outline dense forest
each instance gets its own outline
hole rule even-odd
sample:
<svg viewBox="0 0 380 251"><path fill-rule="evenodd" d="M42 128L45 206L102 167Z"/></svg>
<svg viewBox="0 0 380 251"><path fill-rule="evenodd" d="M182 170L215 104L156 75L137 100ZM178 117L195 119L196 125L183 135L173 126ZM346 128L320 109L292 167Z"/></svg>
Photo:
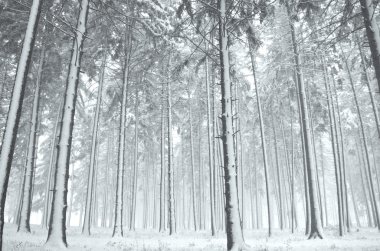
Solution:
<svg viewBox="0 0 380 251"><path fill-rule="evenodd" d="M0 0L0 250L54 250L71 248L70 240L78 238L72 248L76 250L271 250L270 244L283 241L288 245L273 250L289 250L300 241L301 250L324 250L335 247L334 240L355 250L380 247L380 124L379 120L380 58L379 8L377 0L76 0ZM166 240L168 247L145 247L143 241L149 239ZM212 243L221 239L222 245L198 247L196 243L208 240ZM137 244L127 249L122 243L133 237ZM190 246L180 248L181 237L191 239ZM104 238L106 246L96 246L96 238ZM326 239L330 245L322 247L319 239ZM266 246L257 246L263 239ZM354 243L350 239L362 240Z"/></svg>

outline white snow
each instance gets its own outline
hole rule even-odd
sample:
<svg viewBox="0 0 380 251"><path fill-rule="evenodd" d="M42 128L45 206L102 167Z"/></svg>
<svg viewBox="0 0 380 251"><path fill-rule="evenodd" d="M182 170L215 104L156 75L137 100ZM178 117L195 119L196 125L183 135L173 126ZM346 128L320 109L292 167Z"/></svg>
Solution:
<svg viewBox="0 0 380 251"><path fill-rule="evenodd" d="M111 238L112 232L112 228L94 228L90 237L82 236L80 227L72 227L68 229L68 237L69 250L132 250L136 251L141 250L162 250L194 250L217 251L226 249L226 238L224 233L219 232L215 237L211 237L209 231L201 231L197 232L189 231L178 231L178 233L170 236L166 233L159 233L155 230L148 230L136 229L136 232L124 231L124 237ZM343 237L337 236L337 230L328 229L324 231L325 239L308 240L301 230L293 235L287 230L281 232L276 229L273 232L273 237L269 238L266 237L267 230L246 230L244 234L246 242L253 250L296 250L300 251L317 250L364 250L371 251L380 250L380 233L375 229L369 229L365 228L358 231L354 230ZM42 250L42 247L46 240L47 230L42 229L40 225L32 225L32 234L16 233L17 227L12 224L5 224L4 235L4 250Z"/></svg>

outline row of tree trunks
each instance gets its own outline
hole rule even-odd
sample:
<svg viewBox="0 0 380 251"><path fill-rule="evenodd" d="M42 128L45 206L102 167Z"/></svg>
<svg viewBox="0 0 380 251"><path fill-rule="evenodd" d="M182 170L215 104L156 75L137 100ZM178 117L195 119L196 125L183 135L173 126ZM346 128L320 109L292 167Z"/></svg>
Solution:
<svg viewBox="0 0 380 251"><path fill-rule="evenodd" d="M93 195L95 188L94 189L95 173L95 167L96 151L98 143L98 129L99 125L100 111L102 99L102 94L103 88L107 54L105 50L103 52L103 56L101 68L101 72L99 78L99 82L98 93L95 111L95 115L93 120L92 131L91 151L90 160L87 183L86 201L85 208L84 221L82 230L82 234L89 236L90 234L91 211L93 207Z"/></svg>
<svg viewBox="0 0 380 251"><path fill-rule="evenodd" d="M37 126L39 122L38 118L40 99L40 88L43 68L45 55L45 46L43 45L41 49L38 68L37 73L37 77L34 90L34 95L30 125L29 137L28 142L27 159L25 169L25 175L22 194L23 194L22 205L20 213L20 221L18 225L18 231L25 232L30 232L30 218L32 202L32 192L34 172L36 159L35 158L36 154L37 140Z"/></svg>
<svg viewBox="0 0 380 251"><path fill-rule="evenodd" d="M308 107L306 99L305 85L304 85L301 67L301 61L299 51L298 44L296 40L296 34L295 27L293 21L291 17L292 15L289 3L287 3L287 11L289 19L289 23L292 40L292 45L293 49L297 83L298 87L298 94L300 105L301 125L302 129L302 135L304 144L306 165L305 166L307 180L308 186L308 194L310 205L310 226L309 239L318 237L322 239L322 231L321 222L318 203L316 193L316 177L315 173L313 160L312 153L311 137Z"/></svg>
<svg viewBox="0 0 380 251"><path fill-rule="evenodd" d="M21 53L16 71L16 75L11 97L5 128L3 135L0 156L0 233L0 249L2 246L2 242L4 223L4 210L8 184L10 171L15 147L16 140L21 114L27 77L31 60L34 45L42 6L42 0L33 0L30 10L29 17L24 39Z"/></svg>

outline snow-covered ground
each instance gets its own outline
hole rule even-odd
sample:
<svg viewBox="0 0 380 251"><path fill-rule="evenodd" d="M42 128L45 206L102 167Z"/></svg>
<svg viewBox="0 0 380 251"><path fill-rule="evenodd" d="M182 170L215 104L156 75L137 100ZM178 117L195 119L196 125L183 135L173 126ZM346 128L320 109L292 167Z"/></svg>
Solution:
<svg viewBox="0 0 380 251"><path fill-rule="evenodd" d="M210 237L209 233L205 231L195 233L193 232L180 232L172 236L165 235L152 230L138 230L134 232L125 231L123 238L111 238L111 229L99 228L93 229L91 237L85 237L81 235L80 227L69 228L67 237L69 245L69 250L101 250L146 251L154 250L158 251L179 250L199 250L208 251L225 250L226 244L225 234L220 233L215 237ZM253 250L297 250L301 251L318 250L362 250L371 251L380 250L380 233L375 229L361 229L358 231L354 231L342 237L337 236L336 230L325 230L325 238L322 240L307 240L301 231L291 235L288 230L281 232L277 230L273 232L273 237L267 239L265 230L257 231L245 230L245 237L246 241ZM47 231L38 226L32 226L32 234L16 233L16 226L10 224L6 224L4 234L4 250L43 250L43 245L46 241Z"/></svg>

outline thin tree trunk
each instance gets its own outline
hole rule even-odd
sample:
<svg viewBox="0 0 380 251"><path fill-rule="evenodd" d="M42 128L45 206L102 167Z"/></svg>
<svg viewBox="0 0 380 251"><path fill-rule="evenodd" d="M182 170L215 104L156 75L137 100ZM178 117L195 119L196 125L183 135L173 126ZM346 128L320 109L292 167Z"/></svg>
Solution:
<svg viewBox="0 0 380 251"><path fill-rule="evenodd" d="M210 203L210 219L211 235L213 236L215 235L214 204L214 191L213 191L215 186L214 179L214 159L212 145L212 131L213 129L211 125L211 111L210 94L209 79L209 75L208 71L209 67L208 57L206 56L205 68L206 76L205 75L206 80L206 84L207 106L207 117L208 147L209 157L208 155L209 163L209 181Z"/></svg>
<svg viewBox="0 0 380 251"><path fill-rule="evenodd" d="M269 182L267 154L266 148L265 137L265 131L262 113L262 109L261 106L260 97L256 75L255 66L255 61L253 49L253 48L250 42L249 44L249 48L251 60L252 70L253 75L254 79L256 98L260 126L261 142L263 158L264 171L265 181L265 187L267 202L268 232L268 236L270 237L272 233L271 212L271 201L269 189Z"/></svg>
<svg viewBox="0 0 380 251"><path fill-rule="evenodd" d="M95 111L95 116L93 121L92 130L92 136L91 149L90 162L87 180L86 202L85 205L84 221L82 230L82 234L89 236L90 234L90 226L91 212L93 205L93 199L92 195L94 191L95 164L96 152L96 146L98 143L98 131L100 114L100 110L102 99L102 95L106 62L107 53L103 50L103 57L100 76L99 81L97 101Z"/></svg>
<svg viewBox="0 0 380 251"><path fill-rule="evenodd" d="M171 85L170 81L171 81L170 73L167 80L167 102L168 122L168 129L167 127L168 133L168 196L169 194L168 202L169 224L169 235L175 234L175 212L174 189L174 183L173 160L173 150L172 127L172 115L171 92ZM170 72L171 61L169 57L168 70Z"/></svg>
<svg viewBox="0 0 380 251"><path fill-rule="evenodd" d="M329 224L328 218L327 201L326 187L325 178L325 170L324 159L324 155L323 144L321 138L320 139L320 143L321 159L322 177L323 188L324 194L324 199L325 217L325 226L328 226Z"/></svg>
<svg viewBox="0 0 380 251"><path fill-rule="evenodd" d="M316 200L316 186L315 175L313 167L314 166L313 161L312 155L310 130L308 108L306 100L306 95L304 83L300 65L301 61L298 49L298 45L296 40L296 36L294 24L290 18L291 14L290 12L289 3L287 3L290 29L291 31L293 51L294 51L294 59L296 67L296 71L300 103L303 132L304 144L305 142L306 165L308 184L310 203L310 228L309 239L318 237L322 239L322 230L319 209L318 204Z"/></svg>
<svg viewBox="0 0 380 251"><path fill-rule="evenodd" d="M166 172L165 167L165 122L164 91L164 84L162 84L161 101L161 160L160 181L160 203L159 232L161 232L165 231L165 176Z"/></svg>
<svg viewBox="0 0 380 251"><path fill-rule="evenodd" d="M279 211L279 225L281 230L283 230L284 226L283 217L283 210L282 191L282 183L280 170L279 163L278 151L277 140L277 133L275 127L273 115L273 110L272 113L272 125L274 140L274 147L275 153L276 167L278 182L278 191Z"/></svg>
<svg viewBox="0 0 380 251"><path fill-rule="evenodd" d="M131 230L135 230L136 207L137 187L138 164L139 159L138 152L138 139L139 141L138 130L139 119L138 108L139 103L138 96L138 89L136 88L135 96L136 100L135 107L135 128L134 149L134 161L132 179L132 200L130 216L130 225L129 229Z"/></svg>
<svg viewBox="0 0 380 251"><path fill-rule="evenodd" d="M27 77L31 60L37 29L39 19L42 5L42 0L34 0L30 8L29 18L26 30L22 49L17 68L15 80L12 92L11 101L9 107L5 128L2 138L2 143L0 153L0 229L0 247L2 246L2 242L4 223L4 215L5 203L11 166L13 157L22 108Z"/></svg>
<svg viewBox="0 0 380 251"><path fill-rule="evenodd" d="M129 60L131 52L132 42L132 36L131 31L133 24L129 27L127 36L125 40L127 44L125 48L123 76L122 95L121 105L120 112L120 120L118 140L118 158L116 179L116 192L114 212L114 223L113 232L112 236L123 236L123 214L124 204L123 198L124 176L125 157L126 125L126 113L128 93L129 81Z"/></svg>
<svg viewBox="0 0 380 251"><path fill-rule="evenodd" d="M338 120L338 125L340 138L341 152L341 159L342 163L341 168L341 184L342 201L346 227L347 232L350 232L350 217L348 203L348 194L346 176L346 168L345 153L344 140L341 122L341 119L339 101L335 81L333 78L333 83L335 99L336 106L337 110Z"/></svg>

